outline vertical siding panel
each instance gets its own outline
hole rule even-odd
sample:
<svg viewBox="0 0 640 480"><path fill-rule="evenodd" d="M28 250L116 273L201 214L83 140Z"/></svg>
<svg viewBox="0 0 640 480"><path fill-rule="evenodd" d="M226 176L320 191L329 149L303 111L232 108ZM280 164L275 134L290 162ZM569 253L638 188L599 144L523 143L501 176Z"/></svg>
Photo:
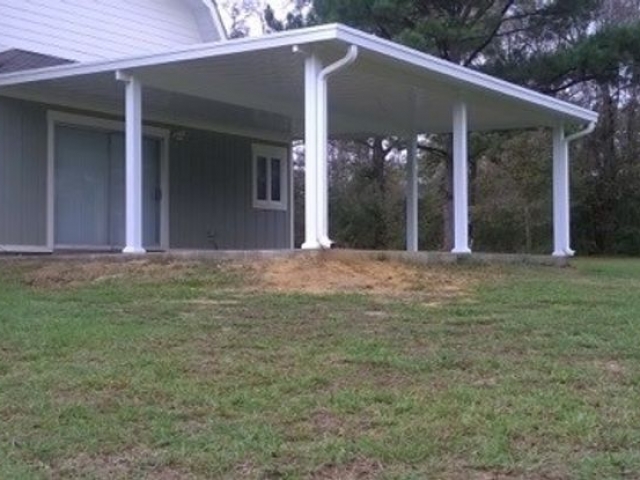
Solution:
<svg viewBox="0 0 640 480"><path fill-rule="evenodd" d="M210 188L208 192L212 208L212 222L215 226L218 244L218 248L223 249L227 248L226 239L226 226L224 220L224 198L223 200L225 186L224 169L224 144L220 142L220 139L218 135L209 137L210 148L206 158L211 170L211 175L210 184L215 188ZM215 155L211 155L211 151L215 151Z"/></svg>
<svg viewBox="0 0 640 480"><path fill-rule="evenodd" d="M243 249L242 223L244 220L244 211L245 206L242 192L243 184L242 168L238 161L238 155L235 148L235 140L230 139L227 148L227 161L229 178L234 179L233 183L229 182L229 188L228 195L230 200L229 205L229 221L233 226L233 235L229 238L234 249Z"/></svg>
<svg viewBox="0 0 640 480"><path fill-rule="evenodd" d="M178 167L179 151L178 143L175 140L172 134L169 141L169 217L170 218L169 233L170 238L169 242L171 247L182 243L177 236L180 230L177 227L180 220L177 214L179 210L178 205L181 197L178 189L184 182L181 175L182 169Z"/></svg>
<svg viewBox="0 0 640 480"><path fill-rule="evenodd" d="M0 97L0 245L35 246L43 247L46 243L46 179L47 175L46 138L46 112L40 105Z"/></svg>
<svg viewBox="0 0 640 480"><path fill-rule="evenodd" d="M8 111L9 107L6 101L0 104L0 244L4 243L8 243L8 229L10 225L8 215L11 202L10 193L8 189L10 160L8 144L4 140L6 136L7 125L9 116Z"/></svg>
<svg viewBox="0 0 640 480"><path fill-rule="evenodd" d="M37 118L34 118L32 111L25 109L24 113L21 120L21 144L23 153L20 171L20 181L21 191L27 191L31 190L31 194L24 198L24 208L22 209L20 221L20 238L24 239L33 238L44 238L42 229L46 224L46 219L41 215L43 212L37 208L38 192L42 192L46 187L46 182L42 183L43 175L43 168L38 168L39 161L38 152L36 147L39 142L34 142L33 139L38 138L37 125Z"/></svg>
<svg viewBox="0 0 640 480"><path fill-rule="evenodd" d="M203 137L203 144L198 154L204 168L203 182L201 193L207 207L206 212L206 221L207 229L211 231L214 235L216 244L219 249L223 248L223 227L220 217L221 209L219 204L216 200L219 191L221 187L221 181L219 173L219 151L215 136L207 135Z"/></svg>
<svg viewBox="0 0 640 480"><path fill-rule="evenodd" d="M7 232L9 239L9 244L15 244L19 245L24 243L20 229L21 220L23 211L27 202L23 192L23 186L21 180L21 169L24 161L21 137L22 123L22 112L18 110L15 113L15 117L9 120L7 124L6 133L4 140L7 144L8 148L8 154L7 158L9 165L7 182L5 186L8 190L10 199L9 220L10 227Z"/></svg>
<svg viewBox="0 0 640 480"><path fill-rule="evenodd" d="M228 138L224 144L223 167L223 174L225 179L232 179L235 181L225 181L224 185L222 202L224 207L224 220L226 237L225 238L225 248L232 248L236 243L236 234L237 230L235 222L234 213L236 209L233 203L233 191L236 184L237 178L234 174L234 170L233 166L234 160L232 153L231 143Z"/></svg>
<svg viewBox="0 0 640 480"><path fill-rule="evenodd" d="M190 222L186 225L186 229L189 234L188 238L190 247L196 247L198 237L197 230L205 228L206 213L208 206L205 198L202 198L200 192L202 187L203 175L204 172L203 159L197 162L198 152L202 150L202 140L200 135L198 134L193 145L189 145L188 151L189 155L187 159L191 166L190 184L190 188L188 189L189 199L188 203L190 208L186 213Z"/></svg>
<svg viewBox="0 0 640 480"><path fill-rule="evenodd" d="M169 242L172 247L181 244L181 240L178 236L181 229L178 229L180 219L177 213L180 211L179 204L181 197L179 189L184 183L181 175L182 171L178 164L179 158L180 157L178 144L172 135L169 141L169 220L170 218L169 233L170 238Z"/></svg>
<svg viewBox="0 0 640 480"><path fill-rule="evenodd" d="M236 215L236 243L239 249L245 249L247 248L246 244L245 223L248 216L248 211L249 207L248 196L245 192L251 188L251 180L245 174L246 169L243 160L240 155L236 154L234 158L235 174L235 178L239 178L238 195L237 200L238 208L235 209Z"/></svg>
<svg viewBox="0 0 640 480"><path fill-rule="evenodd" d="M226 249L234 248L236 244L237 230L237 226L235 222L235 212L237 209L237 202L233 191L237 189L239 179L235 174L234 164L235 160L233 153L233 142L231 138L226 138L224 144L224 161L223 170L224 178L231 180L224 182L225 186L223 190L223 203L225 207L225 219L224 217L226 236Z"/></svg>
<svg viewBox="0 0 640 480"><path fill-rule="evenodd" d="M247 172L248 163L242 156L241 152L237 152L234 160L237 168L237 177L240 183L238 187L238 206L237 213L239 217L237 226L239 239L238 244L239 248L246 250L250 248L248 240L248 229L252 206L250 200L251 180L250 176Z"/></svg>
<svg viewBox="0 0 640 480"><path fill-rule="evenodd" d="M209 159L215 164L216 174L216 180L217 190L214 199L216 206L216 217L218 220L218 229L220 237L220 249L229 249L229 226L226 220L227 216L226 208L227 206L227 201L226 197L229 183L226 176L226 166L227 160L226 151L228 143L224 137L216 136L215 141L218 154L215 158Z"/></svg>

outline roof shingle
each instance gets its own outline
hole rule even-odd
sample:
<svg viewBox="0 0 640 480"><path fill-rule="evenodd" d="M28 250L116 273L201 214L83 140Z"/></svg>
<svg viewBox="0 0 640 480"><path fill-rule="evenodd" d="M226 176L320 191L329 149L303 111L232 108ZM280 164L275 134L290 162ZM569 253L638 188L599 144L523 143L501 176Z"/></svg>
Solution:
<svg viewBox="0 0 640 480"><path fill-rule="evenodd" d="M26 70L48 67L72 63L71 61L57 57L49 56L33 52L16 49L11 49L0 53L0 74L4 74L9 73Z"/></svg>

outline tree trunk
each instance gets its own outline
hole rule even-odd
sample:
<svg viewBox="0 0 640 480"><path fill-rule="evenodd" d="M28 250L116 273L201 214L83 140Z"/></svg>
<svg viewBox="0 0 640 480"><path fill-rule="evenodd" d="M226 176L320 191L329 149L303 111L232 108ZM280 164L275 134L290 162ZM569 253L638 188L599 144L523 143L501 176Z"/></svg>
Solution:
<svg viewBox="0 0 640 480"><path fill-rule="evenodd" d="M385 154L382 137L375 137L372 141L371 149L372 171L372 179L379 195L375 205L375 216L377 220L374 226L374 244L376 249L382 249L387 247L388 233L388 224L385 213L386 199L386 193Z"/></svg>

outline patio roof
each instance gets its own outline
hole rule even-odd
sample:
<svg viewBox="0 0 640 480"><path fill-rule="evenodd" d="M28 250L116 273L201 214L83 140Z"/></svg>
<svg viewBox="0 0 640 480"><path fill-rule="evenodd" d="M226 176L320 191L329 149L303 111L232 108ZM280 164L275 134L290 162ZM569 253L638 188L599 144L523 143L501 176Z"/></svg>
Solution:
<svg viewBox="0 0 640 480"><path fill-rule="evenodd" d="M118 60L68 65L0 75L0 94L38 100L43 102L122 114L124 104L124 87L115 78L114 72L123 71L136 76L146 88L144 108L146 117L188 123L204 123L211 118L221 125L232 115L240 125L243 117L236 112L247 114L255 120L254 129L272 129L275 136L290 129L294 136L301 136L304 130L304 55L293 50L312 51L327 63L343 57L348 47L355 45L359 50L358 61L331 79L329 84L330 130L332 135L387 134L405 135L415 131L430 133L452 132L452 106L461 99L468 105L469 127L472 131L498 130L596 122L598 115L594 112L341 25L325 25L259 37L196 45L156 54Z"/></svg>

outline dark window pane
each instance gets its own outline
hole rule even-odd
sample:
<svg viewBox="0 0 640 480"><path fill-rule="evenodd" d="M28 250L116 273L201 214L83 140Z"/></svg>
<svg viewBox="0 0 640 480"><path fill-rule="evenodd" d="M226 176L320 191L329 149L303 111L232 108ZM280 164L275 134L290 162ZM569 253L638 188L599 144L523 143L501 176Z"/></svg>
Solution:
<svg viewBox="0 0 640 480"><path fill-rule="evenodd" d="M257 179L257 199L261 201L268 201L267 192L267 158L260 156L257 159L257 173L256 171Z"/></svg>
<svg viewBox="0 0 640 480"><path fill-rule="evenodd" d="M281 202L281 160L276 158L271 158L271 200L275 202Z"/></svg>

